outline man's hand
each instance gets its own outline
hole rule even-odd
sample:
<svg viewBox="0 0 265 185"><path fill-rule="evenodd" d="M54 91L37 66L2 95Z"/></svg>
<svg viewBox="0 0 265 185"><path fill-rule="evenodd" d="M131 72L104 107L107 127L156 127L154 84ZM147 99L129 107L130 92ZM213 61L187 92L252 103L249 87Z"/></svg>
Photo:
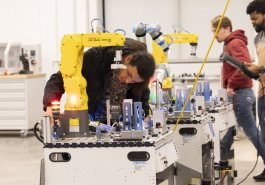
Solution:
<svg viewBox="0 0 265 185"><path fill-rule="evenodd" d="M233 97L235 93L233 89L229 88L227 88L227 94L229 97Z"/></svg>
<svg viewBox="0 0 265 185"><path fill-rule="evenodd" d="M244 64L248 69L249 70L252 72L256 74L259 74L260 72L260 67L258 65L251 63L246 63Z"/></svg>

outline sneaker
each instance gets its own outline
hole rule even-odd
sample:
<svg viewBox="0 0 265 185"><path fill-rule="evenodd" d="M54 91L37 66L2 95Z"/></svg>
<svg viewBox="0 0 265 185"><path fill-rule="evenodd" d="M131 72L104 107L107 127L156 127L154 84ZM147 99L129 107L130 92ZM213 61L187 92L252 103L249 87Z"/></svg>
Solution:
<svg viewBox="0 0 265 185"><path fill-rule="evenodd" d="M259 175L253 177L254 179L255 180L261 182L265 182L265 168L262 173Z"/></svg>

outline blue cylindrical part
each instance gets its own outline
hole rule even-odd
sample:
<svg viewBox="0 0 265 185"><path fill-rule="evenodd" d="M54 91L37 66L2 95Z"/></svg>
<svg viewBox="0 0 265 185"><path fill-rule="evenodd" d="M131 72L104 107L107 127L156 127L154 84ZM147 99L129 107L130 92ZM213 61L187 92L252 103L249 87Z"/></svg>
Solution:
<svg viewBox="0 0 265 185"><path fill-rule="evenodd" d="M209 81L204 81L204 97L206 102L209 102L210 100L210 86Z"/></svg>
<svg viewBox="0 0 265 185"><path fill-rule="evenodd" d="M187 87L184 91L184 103L186 103L186 101L190 93L191 89L190 86L188 89ZM190 112L190 101L189 99L185 109L186 112Z"/></svg>
<svg viewBox="0 0 265 185"><path fill-rule="evenodd" d="M130 130L132 129L132 125L130 124L132 124L131 117L132 113L131 115L131 104L128 102L123 102L123 129L126 130Z"/></svg>
<svg viewBox="0 0 265 185"><path fill-rule="evenodd" d="M134 102L134 129L137 130L143 130L143 128L142 121L143 123L142 116L142 102Z"/></svg>
<svg viewBox="0 0 265 185"><path fill-rule="evenodd" d="M195 91L195 95L198 96L199 96L199 87L198 83L199 85L199 81L196 85Z"/></svg>
<svg viewBox="0 0 265 185"><path fill-rule="evenodd" d="M182 89L176 89L176 100L175 101L176 111L181 111L183 106L183 102L182 99L183 101L182 93Z"/></svg>
<svg viewBox="0 0 265 185"><path fill-rule="evenodd" d="M201 81L198 81L196 87L196 91L195 95L198 96L202 96L202 85Z"/></svg>

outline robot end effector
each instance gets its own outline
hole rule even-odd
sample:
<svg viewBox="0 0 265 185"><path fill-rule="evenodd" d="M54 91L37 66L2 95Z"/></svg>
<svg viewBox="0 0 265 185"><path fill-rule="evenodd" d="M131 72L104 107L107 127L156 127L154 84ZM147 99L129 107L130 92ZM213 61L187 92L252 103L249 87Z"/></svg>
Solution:
<svg viewBox="0 0 265 185"><path fill-rule="evenodd" d="M141 23L137 24L133 27L133 31L135 34L138 40L144 43L146 43L146 33L149 33L153 40L155 42L162 48L165 53L167 53L169 49L169 46L165 41L161 31L161 27L160 25L155 23L150 24L146 24Z"/></svg>

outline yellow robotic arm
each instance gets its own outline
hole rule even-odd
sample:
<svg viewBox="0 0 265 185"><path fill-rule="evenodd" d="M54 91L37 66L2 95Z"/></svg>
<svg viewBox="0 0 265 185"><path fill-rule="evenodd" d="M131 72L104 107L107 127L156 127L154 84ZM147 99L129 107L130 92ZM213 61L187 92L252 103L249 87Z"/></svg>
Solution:
<svg viewBox="0 0 265 185"><path fill-rule="evenodd" d="M198 42L198 35L194 34L186 33L173 33L171 34L167 34L163 36L164 39L167 44L184 44L189 43L191 46L192 47L191 52L191 56L196 56L196 50ZM165 53L161 47L155 42L153 42L152 45L154 58L155 58L156 63L161 64L166 63L167 61L167 53Z"/></svg>
<svg viewBox="0 0 265 185"><path fill-rule="evenodd" d="M89 132L88 125L88 98L86 90L87 83L81 72L83 64L84 47L95 47L118 46L123 46L125 42L125 38L123 35L116 33L90 33L88 34L73 34L65 35L62 40L61 45L61 55L60 70L63 79L65 92L67 97L64 114L60 115L61 126L63 130L64 135L72 137L77 136L87 136ZM116 59L121 57L121 52L116 52ZM113 66L118 68L119 66Z"/></svg>
<svg viewBox="0 0 265 185"><path fill-rule="evenodd" d="M188 43L192 46L191 53L192 56L196 56L196 50L198 42L198 35L194 34L186 33L171 33L173 34L169 34L163 35L163 39L164 38L166 44L170 45L171 44L184 44ZM153 41L152 43L153 55L157 64L163 64L167 63L168 58L167 57L167 53L165 53L161 47L157 43ZM162 87L163 89L167 89L172 87L172 81L171 77L167 77L162 83Z"/></svg>
<svg viewBox="0 0 265 185"><path fill-rule="evenodd" d="M165 39L167 43L171 43L173 42L175 44L183 44L188 43L192 45L195 44L197 45L198 41L198 35L189 33L174 33L170 34L166 34L164 39Z"/></svg>
<svg viewBox="0 0 265 185"><path fill-rule="evenodd" d="M197 34L187 33L173 33L171 34L167 34L165 35L165 39L167 43L182 44L184 44L189 43L191 46L191 56L196 56L196 51L198 43L198 40L199 38Z"/></svg>
<svg viewBox="0 0 265 185"><path fill-rule="evenodd" d="M84 47L93 47L116 46L123 46L125 41L125 37L123 35L115 33L90 33L88 34L73 34L65 35L62 40L61 45L61 56L60 71L61 71L64 83L64 87L67 94L67 100L65 106L65 110L83 110L88 109L87 105L88 99L86 92L86 88L87 84L84 78L81 73L82 68L83 60Z"/></svg>

